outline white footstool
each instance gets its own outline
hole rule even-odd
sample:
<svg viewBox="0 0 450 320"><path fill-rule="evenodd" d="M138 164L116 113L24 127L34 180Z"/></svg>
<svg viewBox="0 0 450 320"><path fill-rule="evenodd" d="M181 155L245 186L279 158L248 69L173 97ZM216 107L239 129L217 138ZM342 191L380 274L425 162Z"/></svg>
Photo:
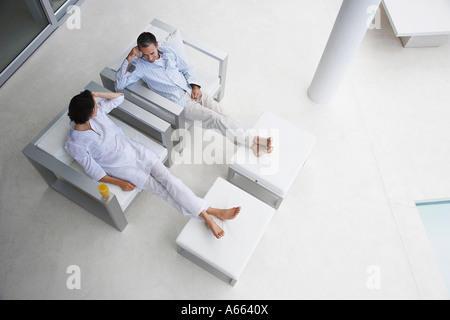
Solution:
<svg viewBox="0 0 450 320"><path fill-rule="evenodd" d="M227 180L242 189L276 209L278 209L313 149L316 142L316 137L269 112L265 112L258 120L253 128L256 134L265 137L270 136L274 138L274 150L272 154L262 156L258 159L250 149L242 147L238 149L236 153L230 162Z"/></svg>
<svg viewBox="0 0 450 320"><path fill-rule="evenodd" d="M236 219L225 222L215 219L216 223L225 231L225 236L218 241L203 221L195 219L190 220L178 237L176 241L179 253L190 260L219 278L234 286L240 276L263 235L275 212L271 207L221 178L218 178L205 197L212 207L221 208L230 208L241 206L242 210Z"/></svg>

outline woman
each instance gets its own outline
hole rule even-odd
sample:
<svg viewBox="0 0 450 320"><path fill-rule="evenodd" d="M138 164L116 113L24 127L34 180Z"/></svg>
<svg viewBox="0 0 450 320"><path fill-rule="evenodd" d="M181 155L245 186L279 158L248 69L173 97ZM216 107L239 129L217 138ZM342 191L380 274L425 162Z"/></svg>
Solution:
<svg viewBox="0 0 450 320"><path fill-rule="evenodd" d="M136 188L149 191L164 199L185 216L203 219L218 240L224 236L224 231L214 222L212 215L222 220L232 220L240 213L241 207L229 209L218 209L209 207L205 200L198 197L177 178L172 175L154 152L136 141L129 139L123 132L121 128L116 125L106 115L123 102L124 98L122 94L93 92L87 90L71 99L68 115L71 121L71 127L65 146L68 152L84 169L89 176L95 181L117 185L124 191L132 191ZM94 98L103 98L101 102L97 104Z"/></svg>

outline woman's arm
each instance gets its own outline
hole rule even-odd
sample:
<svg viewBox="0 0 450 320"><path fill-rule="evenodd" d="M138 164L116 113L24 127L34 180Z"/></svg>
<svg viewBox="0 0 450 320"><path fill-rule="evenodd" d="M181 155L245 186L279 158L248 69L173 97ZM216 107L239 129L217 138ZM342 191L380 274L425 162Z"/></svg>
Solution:
<svg viewBox="0 0 450 320"><path fill-rule="evenodd" d="M124 94L119 93L109 92L92 92L93 97L96 98L100 98L109 100L113 100L118 98L122 96Z"/></svg>
<svg viewBox="0 0 450 320"><path fill-rule="evenodd" d="M133 191L136 187L135 185L127 181L105 175L100 181L99 179L100 182L107 183L119 186L123 191Z"/></svg>

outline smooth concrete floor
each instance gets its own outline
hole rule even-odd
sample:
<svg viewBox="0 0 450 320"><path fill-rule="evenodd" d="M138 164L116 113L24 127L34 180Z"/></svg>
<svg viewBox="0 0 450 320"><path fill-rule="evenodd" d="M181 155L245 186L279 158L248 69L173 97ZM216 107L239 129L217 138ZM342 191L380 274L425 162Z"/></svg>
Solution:
<svg viewBox="0 0 450 320"><path fill-rule="evenodd" d="M307 90L320 59L341 3L335 0L286 0L281 3L265 0L194 0L190 1L172 0L86 0L81 7L81 30L60 27L0 90L0 299L420 299L448 299L447 291L415 205L418 200L450 198L450 40L442 47L405 49L394 35L385 13L381 14L381 28L368 32L334 101L328 105L316 105L307 97ZM149 194L142 194L127 214L129 226L121 233L49 188L23 155L21 151L90 80L100 82L99 72L155 17L229 53L228 76L225 97L222 104L233 116L249 127L265 109L318 136L318 143L269 227L236 286L232 288L176 253L175 239L188 221L163 201ZM171 170L200 196L204 196L217 177L226 177L227 165L184 165L175 165ZM67 268L72 265L80 266L81 290L69 290Z"/></svg>

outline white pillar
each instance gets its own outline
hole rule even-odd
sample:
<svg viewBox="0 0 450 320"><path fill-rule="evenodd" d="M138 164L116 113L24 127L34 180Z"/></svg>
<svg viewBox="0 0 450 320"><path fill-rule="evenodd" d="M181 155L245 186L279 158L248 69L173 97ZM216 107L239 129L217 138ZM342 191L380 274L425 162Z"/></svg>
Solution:
<svg viewBox="0 0 450 320"><path fill-rule="evenodd" d="M344 0L333 29L311 85L308 91L308 94L311 100L319 104L325 104L330 102L336 94L349 66L359 47L379 7L381 0Z"/></svg>

